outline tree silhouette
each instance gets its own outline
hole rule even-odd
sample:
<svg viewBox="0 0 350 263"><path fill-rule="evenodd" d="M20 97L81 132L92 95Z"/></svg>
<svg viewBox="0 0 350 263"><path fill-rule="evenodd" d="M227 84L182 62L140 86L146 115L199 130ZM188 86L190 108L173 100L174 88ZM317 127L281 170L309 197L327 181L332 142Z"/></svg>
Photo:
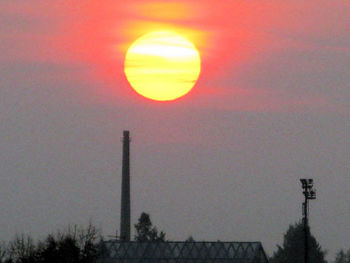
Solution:
<svg viewBox="0 0 350 263"><path fill-rule="evenodd" d="M195 240L191 234L185 241L186 242L195 242Z"/></svg>
<svg viewBox="0 0 350 263"><path fill-rule="evenodd" d="M165 241L165 234L162 230L159 234L157 228L152 226L152 223L149 214L142 212L139 219L138 218L138 223L134 225L136 230L135 240L141 242L154 241L158 241L162 242Z"/></svg>
<svg viewBox="0 0 350 263"><path fill-rule="evenodd" d="M304 263L304 226L301 222L289 226L289 228L284 236L283 246L282 247L278 245L277 251L275 252L270 260L271 263ZM309 243L309 263L326 263L325 256L326 252L322 250L319 244L314 237L310 234L308 241Z"/></svg>
<svg viewBox="0 0 350 263"><path fill-rule="evenodd" d="M1 241L0 244L0 263L4 263L6 262L7 252L7 244L3 241Z"/></svg>
<svg viewBox="0 0 350 263"><path fill-rule="evenodd" d="M12 262L29 263L36 262L37 260L37 253L33 239L28 235L21 234L23 235L16 235L15 239L9 243L8 250L8 258L6 262Z"/></svg>
<svg viewBox="0 0 350 263"><path fill-rule="evenodd" d="M350 263L350 249L346 252L345 253L343 249L341 249L336 255L336 257L334 263Z"/></svg>
<svg viewBox="0 0 350 263"><path fill-rule="evenodd" d="M90 223L87 228L79 227L76 226L70 227L64 232L59 232L54 235L50 235L42 242L35 244L30 236L22 235L17 235L13 241L12 240L6 248L4 244L0 244L0 263L91 263L95 262L98 257L102 239L101 238L98 230Z"/></svg>

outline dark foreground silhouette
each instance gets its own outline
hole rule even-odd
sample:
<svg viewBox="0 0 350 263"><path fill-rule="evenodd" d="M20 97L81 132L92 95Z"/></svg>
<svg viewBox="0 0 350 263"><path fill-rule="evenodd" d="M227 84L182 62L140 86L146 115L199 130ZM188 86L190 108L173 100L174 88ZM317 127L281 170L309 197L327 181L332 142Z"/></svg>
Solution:
<svg viewBox="0 0 350 263"><path fill-rule="evenodd" d="M100 230L90 223L87 227L70 226L63 231L59 231L55 234L50 234L43 240L36 242L28 235L16 235L12 241L0 243L0 263L93 263L103 256L106 242L102 238ZM284 240L282 246L277 245L277 249L270 258L270 263L304 263L303 258L303 236L303 225L299 223L291 225L284 236ZM134 242L168 242L163 231L158 231L157 227L153 226L150 217L147 213L142 213L135 227L135 233ZM313 235L311 233L310 238L310 263L326 263L325 256L326 252L321 247ZM340 249L332 263L350 263L350 248L347 252ZM189 242L196 242L191 235L186 241Z"/></svg>

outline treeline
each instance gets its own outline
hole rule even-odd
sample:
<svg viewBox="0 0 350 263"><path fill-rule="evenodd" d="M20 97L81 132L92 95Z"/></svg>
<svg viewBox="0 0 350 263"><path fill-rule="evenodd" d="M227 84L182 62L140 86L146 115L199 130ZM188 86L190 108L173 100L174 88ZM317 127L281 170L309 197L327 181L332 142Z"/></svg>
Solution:
<svg viewBox="0 0 350 263"><path fill-rule="evenodd" d="M3 242L0 246L0 263L91 263L95 262L98 257L101 250L100 247L103 243L101 232L94 226L90 223L87 227L70 226L66 230L57 232L57 233L48 235L43 241L36 242L28 235L18 235L11 241L7 243Z"/></svg>
<svg viewBox="0 0 350 263"><path fill-rule="evenodd" d="M91 223L86 227L71 226L64 230L47 236L44 240L36 242L28 235L17 235L12 241L0 243L0 263L95 263L104 251L103 240L100 230ZM290 226L284 236L283 244L277 246L277 249L269 259L270 263L304 263L304 231L302 223L300 222ZM135 225L135 233L134 240L141 242L166 242L166 234L162 231L158 231L157 227L153 226L149 214L143 212ZM321 247L314 236L310 233L309 242L309 263L327 263L325 258L326 252ZM350 263L350 249L346 251L342 249L337 252L335 259L331 263ZM191 236L187 241L195 241Z"/></svg>
<svg viewBox="0 0 350 263"><path fill-rule="evenodd" d="M66 229L53 234L48 235L44 240L36 242L28 234L17 235L12 241L0 243L0 263L95 263L105 250L101 230L97 228L91 223L86 227L76 226L70 226ZM141 242L166 242L164 231L158 231L157 227L153 226L149 214L142 213L135 227L135 235L134 240Z"/></svg>

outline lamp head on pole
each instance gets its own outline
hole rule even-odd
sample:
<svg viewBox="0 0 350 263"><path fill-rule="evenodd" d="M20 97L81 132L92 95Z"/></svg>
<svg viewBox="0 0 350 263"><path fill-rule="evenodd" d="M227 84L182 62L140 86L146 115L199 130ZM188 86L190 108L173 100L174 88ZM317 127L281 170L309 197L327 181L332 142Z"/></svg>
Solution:
<svg viewBox="0 0 350 263"><path fill-rule="evenodd" d="M300 179L300 181L302 185L303 193L307 200L312 200L316 199L316 191L317 190L313 189L313 179Z"/></svg>

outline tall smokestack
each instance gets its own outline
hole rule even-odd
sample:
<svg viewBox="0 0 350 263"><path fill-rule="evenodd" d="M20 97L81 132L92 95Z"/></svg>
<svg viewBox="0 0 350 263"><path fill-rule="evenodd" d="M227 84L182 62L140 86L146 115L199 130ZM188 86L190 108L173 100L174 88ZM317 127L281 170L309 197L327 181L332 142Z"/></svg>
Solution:
<svg viewBox="0 0 350 263"><path fill-rule="evenodd" d="M120 239L123 241L130 241L130 144L129 131L123 131L123 151L122 170L122 174L121 197L121 210L120 231Z"/></svg>

